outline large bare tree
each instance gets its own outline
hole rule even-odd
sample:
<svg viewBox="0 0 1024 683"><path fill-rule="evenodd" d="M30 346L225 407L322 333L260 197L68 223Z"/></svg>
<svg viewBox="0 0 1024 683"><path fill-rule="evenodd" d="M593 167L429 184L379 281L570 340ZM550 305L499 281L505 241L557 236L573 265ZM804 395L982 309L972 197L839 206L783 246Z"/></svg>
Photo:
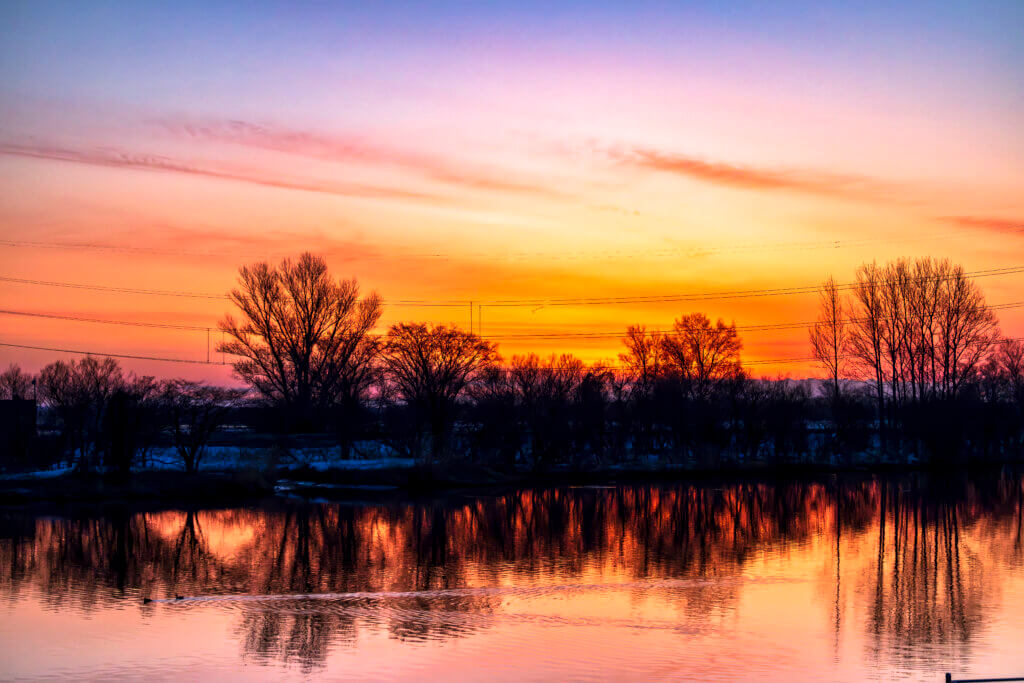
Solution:
<svg viewBox="0 0 1024 683"><path fill-rule="evenodd" d="M941 283L938 293L940 303L936 316L938 320L934 336L938 351L933 357L931 382L944 397L955 396L999 341L1000 333L996 316L987 305L980 287L966 276L961 266L951 266L948 261L940 262L939 273L935 276Z"/></svg>
<svg viewBox="0 0 1024 683"><path fill-rule="evenodd" d="M362 389L378 342L370 333L381 316L381 300L375 292L360 299L358 283L353 279L335 281L330 275L324 258L306 252L294 261L285 258L277 268L265 262L240 268L239 285L228 297L239 309L241 321L228 314L219 326L231 339L218 346L218 350L236 357L233 366L236 374L266 398L299 412L328 407Z"/></svg>
<svg viewBox="0 0 1024 683"><path fill-rule="evenodd" d="M428 426L431 440L430 451L431 458L443 457L447 447L447 437L455 418L455 408L471 384L483 378L485 372L493 368L499 359L495 345L474 334L444 325L412 324L402 323L391 326L383 343L381 359L386 379L401 399L416 412L416 416Z"/></svg>
<svg viewBox="0 0 1024 683"><path fill-rule="evenodd" d="M857 271L854 291L853 316L851 320L851 332L850 345L853 361L862 376L867 377L873 386L878 413L879 431L884 449L885 443L885 376L883 366L883 334L882 269L875 263L862 265Z"/></svg>
<svg viewBox="0 0 1024 683"><path fill-rule="evenodd" d="M862 377L874 384L882 448L886 447L885 434L887 427L897 427L903 407L953 399L960 394L966 382L977 375L983 363L992 353L999 338L997 321L977 284L966 276L962 268L946 260L924 258L913 261L899 259L884 266L865 264L857 272L851 315L850 353Z"/></svg>
<svg viewBox="0 0 1024 683"><path fill-rule="evenodd" d="M858 269L851 332L851 346L854 356L873 379L881 402L885 397L895 405L954 397L994 348L999 338L998 324L978 285L966 276L962 268L947 261L927 258L915 261L899 260L880 267L872 263Z"/></svg>
<svg viewBox="0 0 1024 683"><path fill-rule="evenodd" d="M846 364L846 356L849 350L850 338L844 303L834 279L830 277L823 285L819 293L819 312L818 319L810 330L810 340L814 357L826 370L831 384L833 403L838 402L840 395L840 380L843 376Z"/></svg>

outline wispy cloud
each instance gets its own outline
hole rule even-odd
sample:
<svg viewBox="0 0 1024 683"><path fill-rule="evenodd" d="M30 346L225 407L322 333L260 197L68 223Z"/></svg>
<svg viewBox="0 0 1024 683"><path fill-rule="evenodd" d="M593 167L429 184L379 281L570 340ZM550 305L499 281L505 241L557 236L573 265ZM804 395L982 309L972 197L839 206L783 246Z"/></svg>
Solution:
<svg viewBox="0 0 1024 683"><path fill-rule="evenodd" d="M707 183L741 189L769 191L792 191L847 198L891 198L898 190L894 185L863 176L840 174L823 171L757 167L740 165L718 161L711 161L691 156L665 152L648 148L637 147L628 149L616 148L607 151L607 157L618 163L640 169L674 174Z"/></svg>
<svg viewBox="0 0 1024 683"><path fill-rule="evenodd" d="M948 222L967 227L981 228L997 232L1006 233L1015 233L1024 234L1024 219L1008 219L979 216L950 216L943 219Z"/></svg>
<svg viewBox="0 0 1024 683"><path fill-rule="evenodd" d="M379 143L358 135L331 135L256 124L239 120L206 120L199 122L186 119L158 119L149 122L176 136L206 142L227 143L299 156L335 162L392 166L416 173L428 179L460 187L486 191L509 192L556 197L562 195L548 184L515 177L510 174L456 163L428 155Z"/></svg>
<svg viewBox="0 0 1024 683"><path fill-rule="evenodd" d="M438 202L446 200L441 195L412 191L407 189L331 181L296 179L259 173L191 164L158 155L128 152L109 147L84 148L80 149L33 142L0 142L0 154L125 169L167 172L242 182L270 187L360 198L399 199Z"/></svg>

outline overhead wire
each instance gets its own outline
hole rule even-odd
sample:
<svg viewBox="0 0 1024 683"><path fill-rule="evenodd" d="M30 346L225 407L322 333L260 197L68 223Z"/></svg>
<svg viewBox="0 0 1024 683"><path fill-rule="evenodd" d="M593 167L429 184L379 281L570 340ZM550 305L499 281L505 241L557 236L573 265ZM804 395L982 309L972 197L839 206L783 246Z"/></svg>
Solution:
<svg viewBox="0 0 1024 683"><path fill-rule="evenodd" d="M90 351L53 347L17 344L6 342L0 342L0 346L14 348L91 356L166 362L203 365L221 365L221 363L207 360L198 360L141 355Z"/></svg>
<svg viewBox="0 0 1024 683"><path fill-rule="evenodd" d="M202 365L224 365L219 362L207 360L174 358L157 356L116 353L33 345L28 345L6 342L0 342L0 347L14 348L101 357L107 357L127 359ZM758 359L743 362L742 365L758 365L781 364L812 361L813 358L802 357L798 358ZM628 366L617 364L600 364L603 368L614 369L627 369ZM547 366L547 370L565 369L570 366Z"/></svg>
<svg viewBox="0 0 1024 683"><path fill-rule="evenodd" d="M463 306L473 303L492 306L575 305L649 303L812 293L820 291L820 285L704 293L643 296L505 300L467 300L453 301L403 300L387 301L392 305ZM81 289L93 291L225 300L229 297L198 292L121 287L38 280L0 276L0 282ZM114 320L24 311L0 310L0 314L67 320L71 321L209 332L213 328L190 325ZM98 352L7 343L0 343L0 346L87 355L106 355L121 358L182 363L216 365L218 362L128 354L106 354ZM574 333L532 333L497 335L485 337L491 339L548 339L622 337L623 333L601 332L578 332ZM1007 266L967 272L963 275L973 278L1009 275L1024 272L1024 266ZM737 327L746 330L792 329L809 325L814 323L778 323ZM747 365L778 363L807 362L813 358L790 358L747 361ZM1020 307L1024 302L1010 302L989 307L995 309ZM859 283L842 283L836 289L847 290L856 287Z"/></svg>
<svg viewBox="0 0 1024 683"><path fill-rule="evenodd" d="M0 309L0 315L4 315L89 323L193 331L212 331L217 327L140 321L115 320L80 316ZM591 339L618 338L626 337L626 331L535 332L477 335L484 339L499 340ZM734 326L737 331L782 331L805 328L817 324L816 321L741 325ZM644 334L648 336L700 329L692 327L681 326L668 329L644 329ZM990 310L1001 310L1024 307L1024 301L989 305ZM848 322L860 322L860 318L853 318Z"/></svg>
<svg viewBox="0 0 1024 683"><path fill-rule="evenodd" d="M679 293L660 295L633 295L618 297L583 297L512 299L451 299L447 300L383 299L384 304L401 306L440 306L463 307L474 304L494 307L618 305L761 297L818 293L822 287L818 284L773 288L767 288L683 294ZM123 287L40 280L0 276L0 282L41 286L48 286L118 293L226 300L231 300L229 296L181 290L167 290ZM962 274L972 279L1024 273L1024 264L971 271L967 271ZM856 282L848 282L835 285L838 290L851 290L860 285Z"/></svg>
<svg viewBox="0 0 1024 683"><path fill-rule="evenodd" d="M771 241L741 243L725 246L685 246L575 250L571 251L509 250L492 249L485 251L454 254L426 251L407 253L390 248L387 254L364 254L359 257L364 260L401 259L432 259L449 260L466 258L501 260L539 259L568 260L679 256L702 256L725 253L745 253L749 251L838 249L885 243L900 243L971 237L977 235L977 229L965 229L925 235L870 237L855 239L842 239ZM159 248L97 242L62 242L34 240L1 239L1 247L41 249L91 250L118 253L139 253L159 255L175 255L201 257L237 257L241 253L237 250L226 251ZM287 249L240 252L257 258L278 257L290 253ZM323 254L348 253L348 248L321 248ZM1015 227L1011 226L1007 232L1024 232L1024 224Z"/></svg>

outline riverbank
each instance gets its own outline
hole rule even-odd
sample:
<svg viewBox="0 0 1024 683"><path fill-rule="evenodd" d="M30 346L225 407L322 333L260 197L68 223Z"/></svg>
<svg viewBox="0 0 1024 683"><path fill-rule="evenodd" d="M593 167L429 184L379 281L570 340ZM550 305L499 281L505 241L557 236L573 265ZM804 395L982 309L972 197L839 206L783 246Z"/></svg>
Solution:
<svg viewBox="0 0 1024 683"><path fill-rule="evenodd" d="M559 468L536 471L506 471L468 463L395 465L335 468L307 466L280 468L269 470L247 469L190 473L167 470L146 470L129 476L68 471L52 473L28 473L0 478L0 506L14 506L54 503L186 505L228 505L253 503L273 497L315 500L412 500L439 496L495 493L512 489L691 482L754 482L817 478L836 475L892 475L913 472L948 474L977 472L1013 466L1017 463L986 463L958 465L863 463L841 465L802 463L751 464L738 468L656 467Z"/></svg>
<svg viewBox="0 0 1024 683"><path fill-rule="evenodd" d="M58 476L15 478L0 480L0 505L19 505L45 502L60 503L109 503L139 501L197 503L241 503L273 495L273 481L254 471L189 473L166 471L147 471L134 473L129 477L108 474L67 472Z"/></svg>

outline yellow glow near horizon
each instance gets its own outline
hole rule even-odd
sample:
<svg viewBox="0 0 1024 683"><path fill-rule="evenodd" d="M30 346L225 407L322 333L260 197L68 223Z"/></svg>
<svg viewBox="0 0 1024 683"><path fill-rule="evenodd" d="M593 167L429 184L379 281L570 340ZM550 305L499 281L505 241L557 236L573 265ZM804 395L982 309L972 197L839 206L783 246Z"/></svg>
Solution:
<svg viewBox="0 0 1024 683"><path fill-rule="evenodd" d="M0 269L5 277L133 288L225 293L242 264L310 251L325 254L336 276L353 278L388 299L473 300L644 296L813 285L830 276L848 282L859 263L908 256L948 257L970 270L1021 264L1024 247L1024 148L1012 86L1019 82L1017 67L1003 62L1002 36L977 11L955 21L930 15L913 25L938 37L908 51L905 34L892 35L890 25L848 32L858 50L817 44L767 20L725 31L714 11L666 12L663 22L689 39L673 41L629 15L585 25L526 13L509 20L535 41L477 42L493 28L487 15L451 25L466 41L453 43L376 24L349 36L349 24L297 12L297 25L341 31L347 39L311 43L307 52L286 41L267 53L225 51L218 40L192 40L202 66L157 40L143 56L116 40L100 51L83 26L39 17L27 9L9 50L36 70L23 81L0 73L0 86L18 95L4 100L0 136ZM622 347L616 338L501 338L519 333L619 332L631 323L665 328L679 315L699 311L746 326L812 320L814 295L607 306L483 307L483 332L500 342L502 354L568 352L589 361L614 359ZM216 299L143 296L0 282L0 309L213 327L230 308ZM205 333L2 316L0 341L11 344L206 360ZM805 329L743 332L747 361L808 356ZM417 320L469 325L469 307L386 306L383 323ZM45 38L58 29L89 46L58 62L32 62L32 36ZM124 361L138 372L230 380L225 368ZM1019 302L1023 275L985 279L989 303ZM0 346L0 361L36 370L60 354ZM814 364L752 365L760 374L814 375ZM1006 308L999 315L1007 336L1024 336L1024 311ZM169 23L142 10L133 29L166 31ZM351 50L366 72L339 68L333 49ZM933 45L962 44L955 61ZM844 27L856 25L832 14L818 19ZM568 44L556 26L580 31Z"/></svg>

